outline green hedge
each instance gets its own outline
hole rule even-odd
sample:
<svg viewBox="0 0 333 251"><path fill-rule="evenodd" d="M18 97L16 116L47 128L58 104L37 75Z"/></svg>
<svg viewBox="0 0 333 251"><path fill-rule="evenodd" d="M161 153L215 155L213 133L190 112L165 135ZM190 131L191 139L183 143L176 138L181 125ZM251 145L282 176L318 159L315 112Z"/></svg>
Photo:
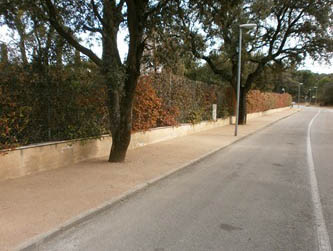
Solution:
<svg viewBox="0 0 333 251"><path fill-rule="evenodd" d="M94 67L85 61L79 66L70 65L60 68L50 66L46 67L33 64L25 67L14 64L0 64L0 149L8 148L35 143L99 136L109 132L109 118L107 108L105 104L106 94L104 87L98 84L98 73ZM230 89L204 83L165 73L140 77L137 88L133 111L133 131L139 131L161 126L174 126L181 123L195 123L205 120L211 120L212 104L217 104L218 118L228 116L232 110L232 93ZM248 95L248 112L256 112L290 105L291 98L290 94L262 93L258 91L251 91Z"/></svg>

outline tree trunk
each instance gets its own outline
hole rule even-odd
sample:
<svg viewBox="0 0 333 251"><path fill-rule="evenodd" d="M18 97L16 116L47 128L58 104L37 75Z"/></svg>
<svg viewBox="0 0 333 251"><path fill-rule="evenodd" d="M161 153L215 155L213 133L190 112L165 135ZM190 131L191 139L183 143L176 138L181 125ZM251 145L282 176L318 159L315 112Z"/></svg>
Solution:
<svg viewBox="0 0 333 251"><path fill-rule="evenodd" d="M1 44L1 59L0 63L1 62L5 64L9 63L8 62L8 50L6 44Z"/></svg>
<svg viewBox="0 0 333 251"><path fill-rule="evenodd" d="M124 161L131 137L132 123L132 108L138 79L140 75L141 60L144 49L144 44L143 35L146 16L144 14L147 7L148 1L127 1L128 15L129 43L128 53L126 63L125 65L122 65L117 47L117 31L111 29L109 34L113 34L111 37L104 39L103 50L104 48L103 58L105 63L109 60L105 57L110 55L114 58L110 65L115 66L110 69L116 73L112 78L119 84L117 85L110 86L110 94L115 96L117 102L110 100L111 118L111 127L112 139L113 141L109 158L109 162L120 162ZM108 45L112 48L109 52L104 46ZM115 27L119 27L120 22Z"/></svg>
<svg viewBox="0 0 333 251"><path fill-rule="evenodd" d="M150 8L150 1L146 0L128 1L101 1L101 5L96 5L91 1L95 18L96 22L100 23L102 27L96 28L96 31L101 33L103 50L101 59L92 51L78 42L73 34L74 31L67 27L60 21L61 19L56 7L52 0L44 0L49 17L48 20L51 24L49 35L53 28L69 43L82 53L89 57L100 68L103 83L106 87L108 96L107 100L110 119L110 126L113 142L111 148L109 159L110 162L120 162L124 161L131 137L132 117L132 109L134 96L138 78L140 74L140 64L145 45L144 33L149 23L150 25L150 16L153 16L163 7L157 4L158 8ZM126 20L129 34L129 45L127 58L125 62L122 62L118 49L117 40L120 24ZM126 3L127 11L127 15L123 11L123 7ZM87 22L88 26L92 24L88 19ZM82 20L83 25L86 20ZM146 22L149 16L149 22Z"/></svg>
<svg viewBox="0 0 333 251"><path fill-rule="evenodd" d="M112 144L110 153L109 158L109 162L123 162L125 159L127 150L131 139L132 123L132 110L134 98L135 90L137 83L138 77L139 75L137 73L127 74L124 80L124 89L112 90L114 89L109 89L108 95L109 101L109 105L110 125L112 137Z"/></svg>
<svg viewBox="0 0 333 251"><path fill-rule="evenodd" d="M60 36L56 36L56 52L55 50L56 58L56 64L58 68L61 68L63 65L63 59L62 61L63 53L64 41L62 37Z"/></svg>
<svg viewBox="0 0 333 251"><path fill-rule="evenodd" d="M75 50L74 57L74 62L75 66L77 66L81 65L81 61L80 52L81 51Z"/></svg>
<svg viewBox="0 0 333 251"><path fill-rule="evenodd" d="M247 93L246 88L242 87L241 86L240 93L240 98L239 115L239 124L246 124L247 114L247 103L246 99Z"/></svg>
<svg viewBox="0 0 333 251"><path fill-rule="evenodd" d="M26 51L25 45L26 39L25 26L22 22L19 15L16 15L14 21L17 31L20 37L19 46L21 54L21 58L24 65L27 65L28 63Z"/></svg>
<svg viewBox="0 0 333 251"><path fill-rule="evenodd" d="M131 123L128 119L124 117L121 121L121 123L115 129L112 133L112 144L110 153L109 158L109 162L123 162L125 159L127 151L131 138Z"/></svg>
<svg viewBox="0 0 333 251"><path fill-rule="evenodd" d="M26 52L25 47L25 42L23 38L21 37L19 44L19 46L21 54L22 61L24 65L27 65L28 63Z"/></svg>
<svg viewBox="0 0 333 251"><path fill-rule="evenodd" d="M131 139L132 121L132 117L133 95L126 95L122 96L120 103L118 93L119 92L113 93L109 96L109 99L111 95L111 106L109 106L110 120L111 131L112 137L112 144L110 153L109 158L109 162L123 162L125 159L127 150ZM118 99L118 106L116 103Z"/></svg>

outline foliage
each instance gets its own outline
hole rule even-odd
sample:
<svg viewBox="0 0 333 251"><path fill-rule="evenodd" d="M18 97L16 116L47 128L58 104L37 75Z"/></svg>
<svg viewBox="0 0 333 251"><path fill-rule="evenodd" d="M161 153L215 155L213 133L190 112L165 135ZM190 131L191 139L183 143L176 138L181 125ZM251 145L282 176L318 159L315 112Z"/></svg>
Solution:
<svg viewBox="0 0 333 251"><path fill-rule="evenodd" d="M0 64L0 101L1 105L0 114L0 148L7 148L16 146L49 141L62 140L98 136L104 133L108 132L106 125L108 121L104 98L105 92L102 86L95 85L93 73L77 67L75 73L70 65L64 69L54 68L50 68L47 72L47 81L45 75L33 66L23 66L11 64Z"/></svg>
<svg viewBox="0 0 333 251"><path fill-rule="evenodd" d="M190 67L186 69L185 76L191 80L203 82L208 84L225 86L228 84L227 83L222 81L222 80L218 75L214 74L214 73L209 66L210 65L205 64L203 65L195 65Z"/></svg>
<svg viewBox="0 0 333 251"><path fill-rule="evenodd" d="M189 80L189 79L164 72L159 74L154 74L140 78L137 88L136 97L133 110L133 130L146 130L158 126L172 126L181 123L197 123L206 120L210 120L212 115L212 104L218 103L218 117L227 116L225 105L225 99L223 89L213 85L208 85L202 82Z"/></svg>
<svg viewBox="0 0 333 251"><path fill-rule="evenodd" d="M82 62L78 65L69 65L63 68L51 67L45 72L37 65L24 66L16 64L0 64L0 126L0 149L35 143L99 136L109 132L107 110L104 97L106 93L104 87L95 82L97 72L95 67L87 62ZM181 123L197 123L203 120L211 120L212 104L217 103L218 118L225 117L231 114L233 104L231 98L233 94L232 89L192 80L164 72L164 73L142 76L139 80L133 110L133 131L140 131L163 126L175 126ZM290 105L290 95L286 94L264 93L257 91L251 91L248 96L248 102L249 112L256 112Z"/></svg>
<svg viewBox="0 0 333 251"><path fill-rule="evenodd" d="M332 85L328 85L324 87L324 93L319 101L320 103L320 105L326 105L324 106L331 105L332 107L333 103L333 85L331 84Z"/></svg>
<svg viewBox="0 0 333 251"><path fill-rule="evenodd" d="M218 104L218 116L221 117L223 112L222 112L225 100L225 93L223 88L215 85L209 85L205 83L188 79L184 77L178 76L165 72L154 75L154 79L153 84L158 96L162 99L166 106L177 107L179 111L177 118L178 123L196 123L203 120L210 120L212 112L212 104Z"/></svg>
<svg viewBox="0 0 333 251"><path fill-rule="evenodd" d="M268 1L259 0L249 1L234 1L220 0L212 1L208 4L203 0L179 1L179 7L175 21L171 24L175 35L183 37L183 42L197 58L205 61L222 80L228 82L236 90L237 79L239 27L240 24L253 23L258 27L250 31L243 29L242 69L240 103L240 123L245 122L246 103L245 98L248 91L252 89L256 81L268 66L275 64L282 64L290 66L300 63L307 56L317 59L329 60L333 53L333 43L331 26L332 16L331 0L317 1L301 1L297 0L279 1L272 0Z"/></svg>
<svg viewBox="0 0 333 251"><path fill-rule="evenodd" d="M315 101L321 105L333 105L333 74L329 75L326 75L322 76L317 86L318 90L318 99Z"/></svg>
<svg viewBox="0 0 333 251"><path fill-rule="evenodd" d="M271 109L286 107L291 105L292 98L290 94L284 93L285 94L271 93L264 93L257 90L253 90L248 93L247 98L247 108L249 113L252 113L265 111Z"/></svg>
<svg viewBox="0 0 333 251"><path fill-rule="evenodd" d="M64 140L97 136L109 132L107 110L104 97L105 93L104 87L95 83L97 71L90 63L82 62L80 66L69 65L63 68L50 67L47 72L40 71L39 66L23 66L15 64L0 64L0 101L1 105L0 116L1 129L0 134L0 149L35 143ZM133 110L133 131L140 131L163 126L174 126L180 123L188 122L195 123L211 118L211 107L217 100L219 88L199 82L192 81L182 77L178 77L174 75L160 74L161 75L145 76L141 77L137 87ZM171 77L172 92L167 91L170 87L170 79ZM219 105L222 109L223 103Z"/></svg>
<svg viewBox="0 0 333 251"><path fill-rule="evenodd" d="M132 1L128 0L120 1L103 1L99 0L81 1L64 0L60 1L46 0L37 1L27 0L3 0L0 4L0 24L4 24L18 32L20 38L19 45L23 64L29 65L31 57L26 53L28 48L31 55L37 54L38 58L43 65L62 65L67 45L85 55L98 68L99 78L95 81L104 84L103 90L98 96L105 98L108 111L112 142L111 151L109 157L109 162L119 162L124 161L131 137L132 121L132 111L137 81L140 75L142 58L149 36L163 14L169 1L160 1L144 0ZM121 60L117 37L121 29L128 31L128 52L125 60ZM102 48L102 55L98 55L91 48L96 41ZM33 46L28 46L32 38L32 42Z"/></svg>
<svg viewBox="0 0 333 251"><path fill-rule="evenodd" d="M157 25L158 19L163 13L167 1L156 1L144 0L132 1L128 0L120 1L74 1L66 0L60 1L42 0L38 10L43 13L44 20L49 22L52 27L58 32L61 37L82 53L86 55L99 68L103 83L107 91L107 103L110 119L109 119L112 138L112 144L109 159L110 162L120 162L124 161L131 137L132 123L132 111L137 83L140 73L143 53L146 46L146 42L151 30ZM77 38L83 33L93 34L95 39L101 43L102 47L102 55L101 57L94 52L87 46L83 46ZM128 52L125 60L121 60L118 45L117 37L120 27L126 28L129 34L128 39Z"/></svg>
<svg viewBox="0 0 333 251"><path fill-rule="evenodd" d="M17 82L22 76L22 72L14 72L3 64L1 62L0 67L0 77L1 81L0 86L0 139L0 149L13 147L22 144L27 144L28 140L25 136L28 132L28 125L31 119L30 119L32 110L31 106L28 106L22 102L20 98L21 94L19 89L15 89L12 85L4 84L4 83L8 82L8 78L13 77Z"/></svg>
<svg viewBox="0 0 333 251"><path fill-rule="evenodd" d="M144 76L139 79L138 85L136 91L136 95L133 108L133 125L132 130L135 131L147 130L151 128L163 126L173 126L177 125L176 119L179 113L178 108L173 106L167 107L165 103L162 99L158 97L155 91L152 86L152 78L148 76Z"/></svg>
<svg viewBox="0 0 333 251"><path fill-rule="evenodd" d="M237 54L239 24L253 22L259 26L254 32L244 32L244 44L241 85L241 119L246 113L246 94L252 87L280 92L282 86L295 96L297 92L297 85L286 83L292 73L270 79L271 71L267 70L266 79L258 77L270 66L275 74L278 65L294 66L306 57L329 59L332 55L332 34L330 28L332 21L331 0L316 1L312 0L265 1L261 0L247 1L211 1L209 5L203 0L185 1L165 1L140 0L109 1L93 0L89 1L53 0L2 0L0 4L0 25L5 24L18 38L16 42L1 46L1 78L0 99L1 145L12 145L98 135L111 130L113 141L109 161L123 161L130 141L132 125L132 107L136 104L134 121L136 130L146 129L152 126L169 125L185 122L197 122L211 117L211 103L217 103L219 116L225 116L231 113L226 97L225 81L236 90ZM301 91L304 97L312 95L310 89L319 78L303 73L301 79L296 73L296 81L305 83ZM121 59L116 38L121 30L127 30L128 51L125 60ZM144 79L136 91L137 82L144 68L153 69L155 73L163 71L151 80ZM165 74L165 70L208 83L194 82ZM90 47L97 42L102 46L102 55L97 55ZM273 103L262 105L262 109L283 104L276 98ZM193 57L205 60L206 66L193 61ZM86 56L86 60L81 66L79 52ZM328 84L322 84L319 93L329 89ZM208 67L217 75L212 77Z"/></svg>

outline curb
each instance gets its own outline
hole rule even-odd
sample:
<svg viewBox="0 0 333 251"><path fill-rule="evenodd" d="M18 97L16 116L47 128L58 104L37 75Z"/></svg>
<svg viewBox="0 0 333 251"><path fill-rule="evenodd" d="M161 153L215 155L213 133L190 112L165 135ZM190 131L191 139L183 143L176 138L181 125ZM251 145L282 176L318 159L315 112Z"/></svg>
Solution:
<svg viewBox="0 0 333 251"><path fill-rule="evenodd" d="M270 123L265 126L246 135L240 137L234 141L226 145L217 148L199 157L184 164L161 175L151 179L144 183L138 185L121 195L101 204L100 206L93 208L78 215L70 219L59 226L45 233L39 235L33 238L14 248L15 251L34 251L39 250L40 245L45 242L82 223L100 214L127 199L142 191L152 185L171 176L184 169L198 163L207 158L222 150L223 149L243 140L250 136L267 128L278 122L291 116L299 112L301 110L296 110L296 111L288 115Z"/></svg>

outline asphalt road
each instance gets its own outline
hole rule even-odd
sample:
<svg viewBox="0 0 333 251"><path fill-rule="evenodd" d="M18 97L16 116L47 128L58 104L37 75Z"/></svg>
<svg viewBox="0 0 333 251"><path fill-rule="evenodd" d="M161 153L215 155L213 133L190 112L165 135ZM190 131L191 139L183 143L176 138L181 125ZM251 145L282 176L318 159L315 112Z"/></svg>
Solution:
<svg viewBox="0 0 333 251"><path fill-rule="evenodd" d="M304 108L304 110L228 147L190 168L184 170L154 185L99 215L81 224L42 244L40 250L149 250L156 251L179 250L300 250L330 250L329 241L333 239L333 110L313 108ZM308 135L308 126L312 120L311 147L320 203L319 212L314 199L314 189L310 178L307 141ZM320 244L318 235L320 229L326 231L328 243ZM323 216L320 222L320 212Z"/></svg>

